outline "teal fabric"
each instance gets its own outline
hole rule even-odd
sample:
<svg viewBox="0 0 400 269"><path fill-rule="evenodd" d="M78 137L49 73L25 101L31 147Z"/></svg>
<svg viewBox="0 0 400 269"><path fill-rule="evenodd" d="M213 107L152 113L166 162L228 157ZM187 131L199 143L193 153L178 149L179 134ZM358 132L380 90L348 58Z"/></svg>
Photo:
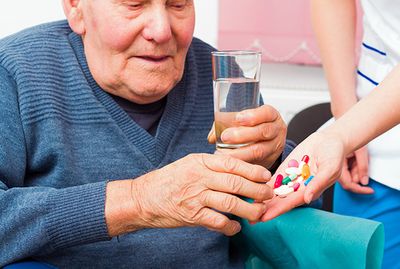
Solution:
<svg viewBox="0 0 400 269"><path fill-rule="evenodd" d="M234 243L242 248L249 255L246 264L246 269L291 268L322 268L326 269L335 268L380 268L383 254L384 236L384 229L381 223L364 219L339 215L310 208L299 208L285 214L273 220L268 222L251 225L246 221L242 221L242 232L234 238Z"/></svg>

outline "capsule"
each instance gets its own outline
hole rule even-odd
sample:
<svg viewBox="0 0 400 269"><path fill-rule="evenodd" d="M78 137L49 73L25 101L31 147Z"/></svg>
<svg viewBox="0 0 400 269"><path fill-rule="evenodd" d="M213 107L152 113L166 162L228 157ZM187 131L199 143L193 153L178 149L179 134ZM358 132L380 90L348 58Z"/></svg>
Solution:
<svg viewBox="0 0 400 269"><path fill-rule="evenodd" d="M285 169L285 173L288 175L295 174L300 175L301 173L301 169L300 169L296 167L289 167Z"/></svg>
<svg viewBox="0 0 400 269"><path fill-rule="evenodd" d="M299 189L300 185L300 183L296 182L293 186L292 188L294 189L294 193L295 192Z"/></svg>
<svg viewBox="0 0 400 269"><path fill-rule="evenodd" d="M274 186L274 188L277 188L281 186L282 184L283 176L280 174L278 174L275 181Z"/></svg>
<svg viewBox="0 0 400 269"><path fill-rule="evenodd" d="M309 159L310 159L308 155L304 155L301 160L298 167L300 168L298 169L302 169L304 165L309 163Z"/></svg>
<svg viewBox="0 0 400 269"><path fill-rule="evenodd" d="M314 177L315 176L310 176L304 183L305 186L307 186Z"/></svg>
<svg viewBox="0 0 400 269"><path fill-rule="evenodd" d="M277 195L282 198L286 197L288 195L294 191L294 189L290 187L289 187L286 185L281 185L283 186L278 187L280 188L274 189L274 194Z"/></svg>
<svg viewBox="0 0 400 269"><path fill-rule="evenodd" d="M310 159L308 155L304 155L301 160L302 162L303 160L303 162L308 164L309 160Z"/></svg>
<svg viewBox="0 0 400 269"><path fill-rule="evenodd" d="M286 185L293 180L297 178L297 175L295 174L291 174L293 175L287 176L287 177L283 179L282 184L285 185Z"/></svg>
<svg viewBox="0 0 400 269"><path fill-rule="evenodd" d="M311 173L310 172L310 168L308 164L306 163L305 163L302 168L301 175L304 178L309 178Z"/></svg>

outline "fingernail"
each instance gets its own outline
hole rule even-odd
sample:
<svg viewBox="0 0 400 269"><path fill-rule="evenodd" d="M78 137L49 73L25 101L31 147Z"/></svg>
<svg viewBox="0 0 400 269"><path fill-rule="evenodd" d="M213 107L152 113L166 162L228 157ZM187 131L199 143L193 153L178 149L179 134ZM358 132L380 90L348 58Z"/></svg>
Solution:
<svg viewBox="0 0 400 269"><path fill-rule="evenodd" d="M306 193L305 196L304 201L305 199L305 203L310 204L313 198L313 193Z"/></svg>
<svg viewBox="0 0 400 269"><path fill-rule="evenodd" d="M241 231L241 225L237 223L237 225L236 223L234 229L235 233L235 234Z"/></svg>
<svg viewBox="0 0 400 269"><path fill-rule="evenodd" d="M244 112L236 114L236 121L241 122L246 121L248 119L248 115L245 113Z"/></svg>
<svg viewBox="0 0 400 269"><path fill-rule="evenodd" d="M263 174L263 178L268 181L271 179L271 173L269 171L265 171Z"/></svg>
<svg viewBox="0 0 400 269"><path fill-rule="evenodd" d="M365 177L362 177L361 181L363 185L367 185L369 180L369 177L367 176L363 176Z"/></svg>
<svg viewBox="0 0 400 269"><path fill-rule="evenodd" d="M222 133L221 138L223 142L229 142L229 141L232 137L232 133L228 131L226 131Z"/></svg>

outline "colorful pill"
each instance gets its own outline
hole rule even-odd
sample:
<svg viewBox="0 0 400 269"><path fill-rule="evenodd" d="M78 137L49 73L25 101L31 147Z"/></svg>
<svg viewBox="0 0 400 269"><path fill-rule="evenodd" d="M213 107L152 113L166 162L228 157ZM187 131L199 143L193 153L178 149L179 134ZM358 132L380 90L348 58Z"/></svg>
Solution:
<svg viewBox="0 0 400 269"><path fill-rule="evenodd" d="M310 176L304 183L304 184L306 187L309 183L314 177L315 176Z"/></svg>
<svg viewBox="0 0 400 269"><path fill-rule="evenodd" d="M278 187L280 188L274 189L274 194L279 196L280 197L285 197L289 194L295 191L294 190L294 189L290 187L289 187L286 185L281 185L283 186Z"/></svg>
<svg viewBox="0 0 400 269"><path fill-rule="evenodd" d="M300 185L300 183L296 182L293 186L294 192L295 192L299 189Z"/></svg>
<svg viewBox="0 0 400 269"><path fill-rule="evenodd" d="M308 164L309 160L309 156L308 155L304 155L301 160L298 167L300 169L302 169L305 164Z"/></svg>
<svg viewBox="0 0 400 269"><path fill-rule="evenodd" d="M288 175L290 175L294 174L299 175L301 174L301 170L299 168L295 167L290 167L285 169L285 173Z"/></svg>
<svg viewBox="0 0 400 269"><path fill-rule="evenodd" d="M302 168L301 175L304 178L309 178L309 177L311 173L310 172L310 168L308 164L306 163L305 163Z"/></svg>
<svg viewBox="0 0 400 269"><path fill-rule="evenodd" d="M288 165L288 167L296 167L296 169L299 165L298 161L294 159L290 159L292 160L289 160Z"/></svg>
<svg viewBox="0 0 400 269"><path fill-rule="evenodd" d="M309 156L308 155L304 155L301 160L302 161L308 164L309 160Z"/></svg>
<svg viewBox="0 0 400 269"><path fill-rule="evenodd" d="M283 179L282 184L282 185L286 185L293 180L297 178L297 175L295 174L291 174L293 175L287 176L287 177Z"/></svg>
<svg viewBox="0 0 400 269"><path fill-rule="evenodd" d="M281 186L282 184L283 176L280 174L278 174L275 181L274 186L274 188L277 188Z"/></svg>
<svg viewBox="0 0 400 269"><path fill-rule="evenodd" d="M302 183L304 180L305 179L301 176L299 176L296 180L297 183Z"/></svg>

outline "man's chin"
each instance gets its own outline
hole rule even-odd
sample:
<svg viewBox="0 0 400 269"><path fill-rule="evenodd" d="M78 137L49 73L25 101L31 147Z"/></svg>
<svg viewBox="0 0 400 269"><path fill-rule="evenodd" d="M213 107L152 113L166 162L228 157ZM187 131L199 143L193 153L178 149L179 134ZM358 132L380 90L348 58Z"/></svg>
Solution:
<svg viewBox="0 0 400 269"><path fill-rule="evenodd" d="M130 90L130 94L131 93L127 99L135 103L140 104L148 104L156 102L160 100L166 96L173 88L174 87L170 87L166 88L162 88L164 89L156 88L152 88L144 89L139 91L137 90Z"/></svg>

